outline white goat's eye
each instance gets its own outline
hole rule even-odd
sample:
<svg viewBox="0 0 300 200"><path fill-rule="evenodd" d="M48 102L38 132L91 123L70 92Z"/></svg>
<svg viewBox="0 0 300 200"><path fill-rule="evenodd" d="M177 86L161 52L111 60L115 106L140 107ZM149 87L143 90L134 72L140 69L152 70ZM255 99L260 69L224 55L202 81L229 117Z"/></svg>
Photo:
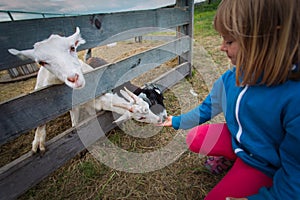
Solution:
<svg viewBox="0 0 300 200"><path fill-rule="evenodd" d="M144 108L143 112L146 113L150 112L149 111L148 109Z"/></svg>
<svg viewBox="0 0 300 200"><path fill-rule="evenodd" d="M74 46L71 46L70 49L71 52L75 52L75 50L76 50Z"/></svg>
<svg viewBox="0 0 300 200"><path fill-rule="evenodd" d="M38 64L42 66L44 66L45 65L49 63L43 61L39 61Z"/></svg>

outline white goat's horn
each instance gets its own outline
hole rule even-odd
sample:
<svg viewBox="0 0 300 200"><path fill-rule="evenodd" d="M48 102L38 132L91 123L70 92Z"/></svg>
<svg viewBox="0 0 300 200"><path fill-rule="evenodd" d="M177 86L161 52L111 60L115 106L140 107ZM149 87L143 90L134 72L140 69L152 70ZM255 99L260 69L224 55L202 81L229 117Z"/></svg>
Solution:
<svg viewBox="0 0 300 200"><path fill-rule="evenodd" d="M140 102L140 98L132 92L130 91L125 87L124 88L125 90L128 94L134 101L135 105L139 100Z"/></svg>
<svg viewBox="0 0 300 200"><path fill-rule="evenodd" d="M82 38L81 37L80 32L80 28L78 27L76 27L76 32L68 37L69 41L71 41L71 43L73 43L77 42L76 45L76 46L82 44L84 44L86 41Z"/></svg>
<svg viewBox="0 0 300 200"><path fill-rule="evenodd" d="M76 27L76 34L79 34L80 32L80 28L78 27Z"/></svg>
<svg viewBox="0 0 300 200"><path fill-rule="evenodd" d="M80 32L80 31L79 27L76 27L76 29L75 33L71 34L73 35L68 36L69 39L73 39L74 40L75 39L76 40L78 36L79 38Z"/></svg>
<svg viewBox="0 0 300 200"><path fill-rule="evenodd" d="M121 108L130 111L128 112L133 112L132 107L128 105L124 104L113 104L113 106Z"/></svg>

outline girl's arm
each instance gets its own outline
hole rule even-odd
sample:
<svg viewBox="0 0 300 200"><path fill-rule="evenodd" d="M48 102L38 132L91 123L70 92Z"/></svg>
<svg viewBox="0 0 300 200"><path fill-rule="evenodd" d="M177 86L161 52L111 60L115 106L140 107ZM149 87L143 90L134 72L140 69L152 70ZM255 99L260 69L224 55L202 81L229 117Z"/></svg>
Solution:
<svg viewBox="0 0 300 200"><path fill-rule="evenodd" d="M173 116L172 119L172 127L175 129L189 129L199 125L211 119L218 114L222 112L222 104L224 96L223 94L225 93L224 88L223 79L221 76L214 84L214 85L208 96L205 99L200 105L188 112L179 116Z"/></svg>

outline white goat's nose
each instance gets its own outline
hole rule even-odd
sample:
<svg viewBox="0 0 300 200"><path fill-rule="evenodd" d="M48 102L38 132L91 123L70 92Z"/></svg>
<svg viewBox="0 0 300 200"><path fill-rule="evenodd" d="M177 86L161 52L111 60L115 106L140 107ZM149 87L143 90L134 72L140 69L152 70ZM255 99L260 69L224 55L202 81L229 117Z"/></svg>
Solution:
<svg viewBox="0 0 300 200"><path fill-rule="evenodd" d="M165 121L164 120L160 118L159 118L157 122L157 123L161 123Z"/></svg>
<svg viewBox="0 0 300 200"><path fill-rule="evenodd" d="M79 77L79 75L77 73L73 76L71 76L67 78L68 81L73 83L77 82L77 81Z"/></svg>

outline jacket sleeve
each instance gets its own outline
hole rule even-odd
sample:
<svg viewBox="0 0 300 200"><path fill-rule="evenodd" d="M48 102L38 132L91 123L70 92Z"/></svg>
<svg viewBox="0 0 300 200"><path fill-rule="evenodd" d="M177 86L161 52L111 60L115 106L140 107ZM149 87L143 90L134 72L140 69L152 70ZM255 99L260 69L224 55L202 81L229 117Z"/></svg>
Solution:
<svg viewBox="0 0 300 200"><path fill-rule="evenodd" d="M279 152L281 160L281 167L276 172L273 179L273 186L270 188L262 188L259 193L248 198L250 200L260 200L264 199L273 200L279 200L283 199L290 200L300 200L300 136L300 110L297 104L298 100L293 102L290 102L285 111L283 119L283 125L285 133L284 137L279 147Z"/></svg>
<svg viewBox="0 0 300 200"><path fill-rule="evenodd" d="M172 125L174 129L190 129L211 119L218 114L222 112L222 96L224 88L222 76L214 83L214 85L210 93L200 105L188 112L179 116L174 116L172 119Z"/></svg>

